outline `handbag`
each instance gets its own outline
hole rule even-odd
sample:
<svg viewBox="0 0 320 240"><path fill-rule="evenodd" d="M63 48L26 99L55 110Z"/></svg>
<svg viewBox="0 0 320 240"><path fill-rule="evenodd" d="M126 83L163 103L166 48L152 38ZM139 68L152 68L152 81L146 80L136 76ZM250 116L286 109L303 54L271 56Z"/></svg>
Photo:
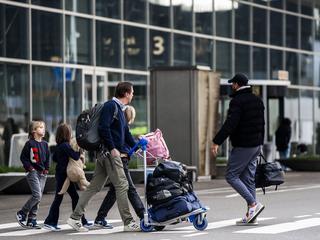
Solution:
<svg viewBox="0 0 320 240"><path fill-rule="evenodd" d="M280 163L277 161L271 162L267 162L265 158L261 153L259 156L258 164L256 169L255 178L255 184L256 188L262 188L264 195L265 193L265 188L271 186L276 186L275 190L277 190L278 186L284 183L284 172L281 167Z"/></svg>

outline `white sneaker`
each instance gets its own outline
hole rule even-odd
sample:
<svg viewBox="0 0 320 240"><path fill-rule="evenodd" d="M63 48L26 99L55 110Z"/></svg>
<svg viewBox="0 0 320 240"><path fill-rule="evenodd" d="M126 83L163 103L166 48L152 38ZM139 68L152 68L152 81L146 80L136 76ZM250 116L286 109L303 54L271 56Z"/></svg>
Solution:
<svg viewBox="0 0 320 240"><path fill-rule="evenodd" d="M240 220L236 221L236 225L239 226L254 226L258 225L258 223L257 218L250 222L247 221L247 217L245 217Z"/></svg>
<svg viewBox="0 0 320 240"><path fill-rule="evenodd" d="M77 231L82 232L87 232L90 230L84 227L83 226L81 222L81 220L77 220L70 218L67 220L67 224L71 226L71 227Z"/></svg>
<svg viewBox="0 0 320 240"><path fill-rule="evenodd" d="M265 206L260 203L255 203L257 204L253 207L249 208L247 222L250 223L254 221L260 213L264 210Z"/></svg>
<svg viewBox="0 0 320 240"><path fill-rule="evenodd" d="M129 224L124 226L124 231L126 232L130 232L128 231L134 232L141 231L140 226L140 225L133 220L129 223Z"/></svg>

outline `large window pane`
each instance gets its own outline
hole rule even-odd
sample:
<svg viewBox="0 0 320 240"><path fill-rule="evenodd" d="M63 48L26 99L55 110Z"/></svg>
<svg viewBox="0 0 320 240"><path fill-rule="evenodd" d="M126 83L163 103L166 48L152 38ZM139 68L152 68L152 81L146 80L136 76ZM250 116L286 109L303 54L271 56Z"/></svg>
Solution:
<svg viewBox="0 0 320 240"><path fill-rule="evenodd" d="M164 65L168 66L170 62L170 33L166 32L156 31L151 30L150 33L150 65L153 66L157 66Z"/></svg>
<svg viewBox="0 0 320 240"><path fill-rule="evenodd" d="M235 8L235 38L243 40L250 40L250 9L249 5L243 4L239 4L238 8Z"/></svg>
<svg viewBox="0 0 320 240"><path fill-rule="evenodd" d="M82 71L79 69L66 68L65 70L66 76L66 118L68 123L71 124L72 128L75 129L76 121L78 116L82 109L81 101L82 97L82 90L81 86L82 78Z"/></svg>
<svg viewBox="0 0 320 240"><path fill-rule="evenodd" d="M212 19L213 15L212 13L213 9L213 5L212 0L208 0L206 1L194 1L195 21L196 26L195 27L195 31L201 33L208 34L212 34Z"/></svg>
<svg viewBox="0 0 320 240"><path fill-rule="evenodd" d="M129 0L123 0L124 8L124 19L129 21L140 22L142 23L146 22L146 0L133 0L135 1Z"/></svg>
<svg viewBox="0 0 320 240"><path fill-rule="evenodd" d="M103 0L96 0L96 15L105 17L116 18L120 19L120 1L118 0L107 0L109 1Z"/></svg>
<svg viewBox="0 0 320 240"><path fill-rule="evenodd" d="M253 40L254 42L265 43L267 42L267 35L266 37L267 31L267 12L265 9L254 7L253 10Z"/></svg>
<svg viewBox="0 0 320 240"><path fill-rule="evenodd" d="M270 44L273 45L283 46L283 14L278 12L270 11Z"/></svg>
<svg viewBox="0 0 320 240"><path fill-rule="evenodd" d="M139 134L143 134L147 132L147 96L147 86L146 81L147 83L147 77L143 75L124 74L124 79L125 81L129 81L133 83L134 92L134 96L131 104L136 110L136 117L134 123L130 126L130 130L134 135Z"/></svg>
<svg viewBox="0 0 320 240"><path fill-rule="evenodd" d="M231 54L232 50L231 52L232 46L231 48L231 43L217 41L216 44L216 71L220 73L222 78L230 78L232 74L232 63L231 58L232 60Z"/></svg>
<svg viewBox="0 0 320 240"><path fill-rule="evenodd" d="M32 10L32 59L35 60L47 61L62 62L62 17L60 14L54 13L45 12L36 10Z"/></svg>
<svg viewBox="0 0 320 240"><path fill-rule="evenodd" d="M314 119L315 117L315 148L316 154L320 155L320 92L316 91L315 94L314 102L315 110Z"/></svg>
<svg viewBox="0 0 320 240"><path fill-rule="evenodd" d="M301 48L305 50L312 50L313 39L312 32L313 27L312 26L312 20L304 18L301 18Z"/></svg>
<svg viewBox="0 0 320 240"><path fill-rule="evenodd" d="M282 51L270 49L270 75L273 79L273 76L275 71L283 70L283 53ZM290 79L290 76L289 77Z"/></svg>
<svg viewBox="0 0 320 240"><path fill-rule="evenodd" d="M313 55L301 54L301 80L300 84L303 85L313 86L314 85L313 80L314 76L313 75L313 64L314 66L313 59Z"/></svg>
<svg viewBox="0 0 320 240"><path fill-rule="evenodd" d="M298 54L293 52L286 52L286 69L289 73L289 79L291 82L291 84L298 84Z"/></svg>
<svg viewBox="0 0 320 240"><path fill-rule="evenodd" d="M120 53L121 43L119 40L120 38L120 25L106 22L97 21L96 24L96 65L101 66L120 67L121 61Z"/></svg>
<svg viewBox="0 0 320 240"><path fill-rule="evenodd" d="M174 65L189 65L191 64L192 52L192 38L188 36L176 34L174 36Z"/></svg>
<svg viewBox="0 0 320 240"><path fill-rule="evenodd" d="M65 9L71 11L83 13L87 13L88 14L92 13L92 1L90 0L65 0Z"/></svg>
<svg viewBox="0 0 320 240"><path fill-rule="evenodd" d="M300 130L301 128L300 135L300 143L303 143L307 145L308 149L308 153L311 153L313 148L312 144L313 142L314 129L313 116L313 109L311 106L313 106L313 91L303 90L301 90L300 105L300 117L301 125ZM304 107L306 106L310 106L311 107Z"/></svg>
<svg viewBox="0 0 320 240"><path fill-rule="evenodd" d="M214 3L214 8L216 17L215 22L216 31L216 35L223 37L231 37L232 29L232 9L233 3L232 5L232 0L215 0ZM234 1L234 5L235 9L238 7L238 3Z"/></svg>
<svg viewBox="0 0 320 240"><path fill-rule="evenodd" d="M298 8L299 2L300 1L294 0L286 0L286 9L287 11L298 12L299 10L299 6Z"/></svg>
<svg viewBox="0 0 320 240"><path fill-rule="evenodd" d="M65 58L67 63L90 64L92 63L92 40L91 42L92 34L92 25L90 20L83 18L72 16L66 16L66 37Z"/></svg>
<svg viewBox="0 0 320 240"><path fill-rule="evenodd" d="M320 56L316 55L314 55L314 82L315 86L319 87L320 85Z"/></svg>
<svg viewBox="0 0 320 240"><path fill-rule="evenodd" d="M237 44L235 44L235 72L238 73L242 73L246 75L250 78L249 74L250 72L250 50L249 46Z"/></svg>
<svg viewBox="0 0 320 240"><path fill-rule="evenodd" d="M270 1L270 7L272 7L282 9L284 8L284 4L285 0L274 0Z"/></svg>
<svg viewBox="0 0 320 240"><path fill-rule="evenodd" d="M318 19L314 21L315 35L315 37L313 45L313 50L319 52L320 50L320 19Z"/></svg>
<svg viewBox="0 0 320 240"><path fill-rule="evenodd" d="M203 38L196 38L196 64L198 65L202 65L211 67L212 65L212 58L213 42L212 40Z"/></svg>
<svg viewBox="0 0 320 240"><path fill-rule="evenodd" d="M62 0L53 0L55 1L51 0L32 0L32 4L39 5L47 7L56 8L62 8Z"/></svg>
<svg viewBox="0 0 320 240"><path fill-rule="evenodd" d="M253 47L253 79L268 79L267 68L267 49L263 48L255 47Z"/></svg>
<svg viewBox="0 0 320 240"><path fill-rule="evenodd" d="M28 56L27 49L28 51L27 23L27 10L24 8L0 4L0 56L4 57L17 58L22 58L26 59Z"/></svg>
<svg viewBox="0 0 320 240"><path fill-rule="evenodd" d="M170 27L170 0L149 0L149 12L150 24L164 27Z"/></svg>
<svg viewBox="0 0 320 240"><path fill-rule="evenodd" d="M299 90L293 89L287 89L287 94L285 95L284 102L284 116L285 118L289 118L291 121L291 128L292 132L291 137L291 142L297 144L299 141L299 126L300 128L299 119Z"/></svg>
<svg viewBox="0 0 320 240"><path fill-rule="evenodd" d="M33 66L32 93L33 115L33 119L42 119L46 124L46 128L50 134L54 134L55 131L58 125L63 119L63 69L60 67L53 67Z"/></svg>
<svg viewBox="0 0 320 240"><path fill-rule="evenodd" d="M298 48L298 30L297 32L298 26L298 17L290 15L286 15L286 46L292 48Z"/></svg>
<svg viewBox="0 0 320 240"><path fill-rule="evenodd" d="M173 9L174 13L174 28L177 29L188 31L192 31L192 0L172 0Z"/></svg>
<svg viewBox="0 0 320 240"><path fill-rule="evenodd" d="M124 29L124 49L125 53L124 58L125 56L125 66L128 68L145 70L146 68L146 55L145 48L146 42L145 33L145 29L134 27L129 26L125 26Z"/></svg>
<svg viewBox="0 0 320 240"><path fill-rule="evenodd" d="M306 15L313 16L313 0L302 0L301 3L301 13Z"/></svg>

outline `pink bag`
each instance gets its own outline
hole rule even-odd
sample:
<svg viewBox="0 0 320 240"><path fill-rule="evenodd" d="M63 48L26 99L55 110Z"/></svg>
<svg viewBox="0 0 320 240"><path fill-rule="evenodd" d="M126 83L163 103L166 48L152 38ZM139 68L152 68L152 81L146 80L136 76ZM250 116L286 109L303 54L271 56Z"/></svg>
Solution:
<svg viewBox="0 0 320 240"><path fill-rule="evenodd" d="M157 159L169 159L170 157L168 148L162 135L162 134L161 130L157 129L153 132L151 132L143 136L145 138L148 140L146 157L147 155L147 164L149 165L153 165Z"/></svg>

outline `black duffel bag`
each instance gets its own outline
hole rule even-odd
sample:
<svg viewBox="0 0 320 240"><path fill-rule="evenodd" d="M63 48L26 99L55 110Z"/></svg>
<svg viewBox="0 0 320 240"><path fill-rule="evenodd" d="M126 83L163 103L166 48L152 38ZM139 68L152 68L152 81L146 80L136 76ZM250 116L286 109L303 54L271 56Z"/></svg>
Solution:
<svg viewBox="0 0 320 240"><path fill-rule="evenodd" d="M168 160L166 160L158 164L153 173L153 177L165 177L169 178L174 181L180 183L187 177L187 170L185 165L179 162Z"/></svg>
<svg viewBox="0 0 320 240"><path fill-rule="evenodd" d="M271 186L276 186L275 190L277 190L278 185L284 183L284 172L281 167L280 163L276 161L272 162L267 162L263 155L261 154L260 153L258 163L255 176L255 184L256 188L262 188L262 189L265 195L265 188Z"/></svg>

